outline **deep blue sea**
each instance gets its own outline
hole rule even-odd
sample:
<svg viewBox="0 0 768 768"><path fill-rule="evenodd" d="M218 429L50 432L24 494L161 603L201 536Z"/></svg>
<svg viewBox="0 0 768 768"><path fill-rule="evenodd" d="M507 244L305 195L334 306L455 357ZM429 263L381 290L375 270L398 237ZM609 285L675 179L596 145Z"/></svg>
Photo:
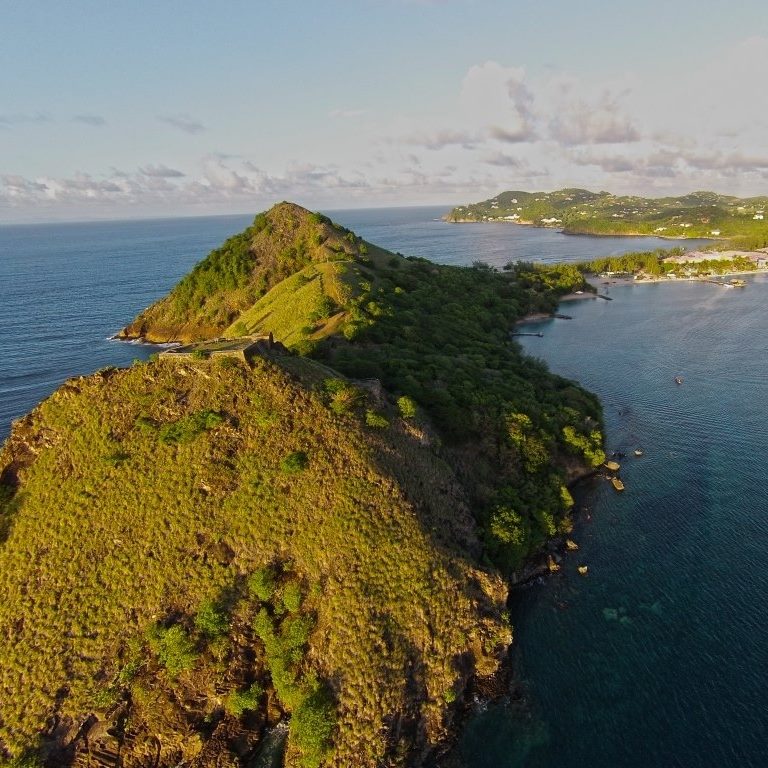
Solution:
<svg viewBox="0 0 768 768"><path fill-rule="evenodd" d="M515 600L516 664L528 692L524 703L493 708L473 721L462 743L467 768L646 768L650 766L690 768L763 768L768 765L768 502L765 481L768 452L768 277L754 277L743 290L691 282L609 288L613 301L587 300L562 307L573 320L551 320L537 326L544 338L521 338L528 352L546 361L555 372L577 380L602 398L610 450L626 452L620 474L627 489L620 495L604 480L592 484L573 536L581 549L566 556L563 571L518 594ZM588 566L587 576L578 575L579 564Z"/></svg>
<svg viewBox="0 0 768 768"><path fill-rule="evenodd" d="M514 605L515 664L524 683L521 697L511 704L493 707L471 720L460 745L465 768L590 768L767 766L768 762L768 509L763 482L768 451L768 312L768 280L756 277L742 290L690 283L609 288L613 301L592 300L569 304L565 312L574 318L543 323L544 338L522 338L529 352L598 394L604 403L610 450L627 450L621 473L627 488L620 496L603 480L585 491L585 506L573 535L581 549L567 557L562 572L517 594ZM108 337L168 289L214 246L249 223L251 215L147 221L0 227L0 439L7 435L11 420L26 412L68 377L147 356L153 348L108 341ZM569 237L554 231L503 225L450 225L437 220L444 208L329 211L336 220L383 247L445 263L466 264L479 259L498 266L514 259L564 261L672 245L654 239ZM637 446L646 451L640 459L630 454ZM590 568L586 577L576 573L582 563Z"/></svg>

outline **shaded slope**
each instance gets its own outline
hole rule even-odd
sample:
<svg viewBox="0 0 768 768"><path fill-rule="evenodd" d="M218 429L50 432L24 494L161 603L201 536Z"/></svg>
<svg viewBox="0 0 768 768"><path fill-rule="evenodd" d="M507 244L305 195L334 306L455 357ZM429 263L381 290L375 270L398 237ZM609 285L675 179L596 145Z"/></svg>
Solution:
<svg viewBox="0 0 768 768"><path fill-rule="evenodd" d="M254 370L225 361L160 362L70 381L16 426L0 457L3 485L0 577L0 746L18 756L26 747L42 747L56 764L93 750L108 754L122 744L122 764L219 764L252 752L265 726L292 712L288 763L316 764L324 755L334 765L360 766L420 761L419 756L447 735L454 699L460 697L473 671L491 674L510 636L500 617L506 593L499 580L467 564L479 548L465 494L446 465L413 436L413 429L390 413L388 428L365 427L354 413L335 414L323 400L269 362L257 361Z"/></svg>

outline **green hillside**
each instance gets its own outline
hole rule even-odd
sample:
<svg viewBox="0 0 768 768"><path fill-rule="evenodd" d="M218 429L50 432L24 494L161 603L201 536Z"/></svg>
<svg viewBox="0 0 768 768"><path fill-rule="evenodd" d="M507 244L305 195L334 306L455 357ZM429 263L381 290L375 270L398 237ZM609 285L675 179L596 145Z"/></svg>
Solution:
<svg viewBox="0 0 768 768"><path fill-rule="evenodd" d="M603 235L650 235L678 238L712 238L736 240L738 246L754 248L768 246L768 196L743 199L702 191L678 197L650 198L635 196L618 196L605 192L596 193L581 189L564 189L549 193L539 192L508 191L482 202L456 207L444 219L453 222L506 222L558 228L568 233Z"/></svg>
<svg viewBox="0 0 768 768"><path fill-rule="evenodd" d="M271 332L291 350L265 351L249 363L219 358L170 358L70 381L15 426L0 456L0 750L16 765L114 765L192 766L248 765L271 727L288 722L287 766L416 766L449 741L465 703L498 670L510 640L504 580L552 538L570 531L568 482L603 461L600 405L593 396L524 355L509 335L515 321L529 312L554 310L559 294L584 286L582 274L568 265L544 269L521 263L503 274L483 265L460 269L388 253L300 207L284 203L255 219L262 223L229 241L249 244L242 253L229 245L206 258L172 292L129 325L152 338L201 338ZM319 230L329 236L310 253L299 245ZM232 277L241 264L242 285Z"/></svg>
<svg viewBox="0 0 768 768"><path fill-rule="evenodd" d="M230 238L219 248L213 251L173 288L169 295L145 310L118 334L123 339L141 338L154 342L179 341L188 342L221 335L240 315L281 281L311 264L321 264L364 257L374 249L348 230L333 223L322 214L313 214L297 205L284 202L257 216L252 226Z"/></svg>
<svg viewBox="0 0 768 768"><path fill-rule="evenodd" d="M251 750L264 727L290 713L289 763L309 766L331 755L336 765L373 765L385 755L403 755L444 738L454 710L448 705L461 695L472 673L492 674L510 636L502 615L506 591L498 577L470 565L480 548L465 493L445 463L419 445L412 426L386 407L387 429L365 426L365 398L345 409L270 363L256 360L253 369L227 361L157 362L71 381L16 427L0 458L5 491L0 552L0 737L2 746L17 755L29 747L57 748L56 761L89 748L77 732L90 713L100 720L99 749L113 752L122 741L125 764L146 764L161 743L160 764L207 764Z"/></svg>

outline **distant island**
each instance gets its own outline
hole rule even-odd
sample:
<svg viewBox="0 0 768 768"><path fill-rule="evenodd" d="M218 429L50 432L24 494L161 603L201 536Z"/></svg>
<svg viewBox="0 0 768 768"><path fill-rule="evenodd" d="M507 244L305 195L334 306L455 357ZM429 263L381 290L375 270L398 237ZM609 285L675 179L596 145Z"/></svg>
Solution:
<svg viewBox="0 0 768 768"><path fill-rule="evenodd" d="M707 238L729 240L735 247L750 249L765 247L768 243L768 196L741 199L701 190L681 197L649 198L637 196L619 196L603 191L597 193L582 189L574 188L548 192L507 191L485 201L456 207L443 218L447 221L457 223L500 222L559 229L568 234L627 236L635 235L671 238Z"/></svg>
<svg viewBox="0 0 768 768"><path fill-rule="evenodd" d="M520 317L555 310L562 295L589 289L576 267L521 264L503 273L482 264L453 268L381 249L318 213L281 202L205 257L169 293L126 325L120 337L187 344L125 369L73 378L13 426L0 460L0 765L22 768L65 766L356 766L420 766L443 755L472 703L509 691L511 627L506 607L510 584L555 569L572 531L570 483L604 463L601 407L596 397L527 356L511 336Z"/></svg>

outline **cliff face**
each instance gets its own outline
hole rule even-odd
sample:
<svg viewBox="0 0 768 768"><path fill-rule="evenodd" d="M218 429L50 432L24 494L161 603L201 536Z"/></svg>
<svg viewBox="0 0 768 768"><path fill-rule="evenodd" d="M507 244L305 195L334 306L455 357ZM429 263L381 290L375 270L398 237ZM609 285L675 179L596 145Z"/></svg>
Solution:
<svg viewBox="0 0 768 768"><path fill-rule="evenodd" d="M271 363L256 360L253 368L226 360L185 362L161 361L71 381L16 426L0 457L2 482L0 561L0 748L17 756L35 746L55 765L118 754L124 765L218 764L252 754L266 728L290 716L288 764L379 765L383 761L415 764L448 734L457 700L475 675L492 675L511 637L502 617L507 592L500 578L471 564L480 548L465 491L454 475L389 404L376 404L389 421L387 428L364 425L365 394L355 395L356 405L343 409Z"/></svg>

